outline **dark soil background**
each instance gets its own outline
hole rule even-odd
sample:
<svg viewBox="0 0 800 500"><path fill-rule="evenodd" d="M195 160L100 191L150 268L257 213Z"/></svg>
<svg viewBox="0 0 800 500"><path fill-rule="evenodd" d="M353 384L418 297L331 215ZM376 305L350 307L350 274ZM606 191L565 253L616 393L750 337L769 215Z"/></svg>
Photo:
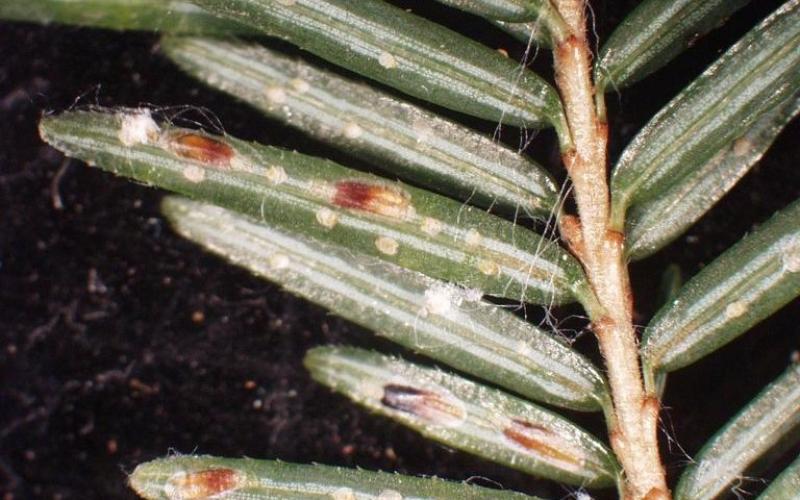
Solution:
<svg viewBox="0 0 800 500"><path fill-rule="evenodd" d="M383 418L371 416L311 381L300 364L305 350L319 344L348 343L394 349L362 330L216 259L174 235L157 211L162 193L67 160L40 141L36 128L40 114L81 104L207 107L231 134L347 161L347 157L281 126L185 77L157 53L157 36L70 28L0 23L0 488L5 500L29 498L76 499L134 498L126 486L126 475L137 463L176 451L325 463L441 476L561 498L575 491L524 476L431 443ZM664 451L673 477L717 427L786 367L800 343L797 327L800 306L796 301L746 335L705 360L672 376L665 396ZM800 122L786 129L762 163L718 206L677 243L633 269L642 323L655 309L652 292L666 264L677 263L688 277L776 210L800 196ZM780 3L764 0L745 9L670 66L619 96L610 95L614 155L647 119L730 44ZM480 20L424 2L407 1L402 4L520 57L522 48ZM607 36L635 1L593 1L599 37ZM557 172L551 134L544 132L534 142L532 153ZM595 416L580 416L581 423L602 436L603 427ZM542 51L533 66L548 75L549 56ZM596 348L588 334L577 345L594 357ZM790 453L760 477L767 477L792 457ZM759 491L761 481L745 481L744 490ZM491 133L492 124L468 122ZM209 123L196 112L190 117Z"/></svg>

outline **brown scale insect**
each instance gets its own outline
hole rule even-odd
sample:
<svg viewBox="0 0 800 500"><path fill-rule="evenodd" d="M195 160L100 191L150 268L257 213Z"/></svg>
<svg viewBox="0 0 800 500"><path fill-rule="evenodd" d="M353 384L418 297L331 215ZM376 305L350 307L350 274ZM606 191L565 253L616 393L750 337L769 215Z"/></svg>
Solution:
<svg viewBox="0 0 800 500"><path fill-rule="evenodd" d="M381 401L383 405L402 412L409 413L435 424L442 425L453 425L461 422L465 417L465 413L462 407L456 402L449 401L443 396L434 392L403 385L393 384L388 384L383 387L384 391Z"/></svg>
<svg viewBox="0 0 800 500"><path fill-rule="evenodd" d="M179 498L186 500L195 499L203 499L235 489L240 486L241 478L240 474L235 470L227 468L216 468L201 471L177 475L169 480L168 486L173 493Z"/></svg>
<svg viewBox="0 0 800 500"><path fill-rule="evenodd" d="M541 456L572 464L576 467L580 467L583 460L579 453L572 453L574 447L570 445L552 431L542 426L519 419L513 419L510 425L503 430L503 435L507 438L528 451Z"/></svg>
<svg viewBox="0 0 800 500"><path fill-rule="evenodd" d="M235 152L231 146L223 142L201 134L190 132L184 132L171 137L168 142L170 150L180 157L197 161L204 164L226 169L231 167L231 162L235 155Z"/></svg>
<svg viewBox="0 0 800 500"><path fill-rule="evenodd" d="M372 183L360 181L337 181L335 185L335 190L332 201L334 205L344 208L364 211L395 218L404 218L412 213L410 194L404 190L395 186L379 183Z"/></svg>

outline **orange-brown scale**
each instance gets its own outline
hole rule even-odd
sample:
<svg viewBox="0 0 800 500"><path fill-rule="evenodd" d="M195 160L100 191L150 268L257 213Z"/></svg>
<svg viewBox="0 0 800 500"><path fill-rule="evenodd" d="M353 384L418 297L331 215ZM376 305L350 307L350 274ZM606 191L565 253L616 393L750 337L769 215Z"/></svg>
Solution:
<svg viewBox="0 0 800 500"><path fill-rule="evenodd" d="M332 201L334 205L344 208L369 212L390 217L401 218L409 214L411 207L410 194L399 188L380 183L371 183L359 181L338 181L335 185L335 191Z"/></svg>
<svg viewBox="0 0 800 500"><path fill-rule="evenodd" d="M613 334L614 328L616 324L612 318L606 315L605 315L592 322L591 328L595 335L599 338Z"/></svg>
<svg viewBox="0 0 800 500"><path fill-rule="evenodd" d="M621 260L624 253L625 237L623 233L609 228L606 232L606 239L609 244L615 246L615 253ZM628 314L632 316L634 312L634 300L633 293L631 289L629 281L626 280L623 284L623 291ZM625 262L617 261L618 266L623 267L627 264Z"/></svg>
<svg viewBox="0 0 800 500"><path fill-rule="evenodd" d="M386 384L384 388L384 393L381 403L390 408L415 415L426 420L439 424L450 424L460 422L465 417L463 409L448 401L442 396L434 392L397 384Z"/></svg>
<svg viewBox="0 0 800 500"><path fill-rule="evenodd" d="M179 498L187 500L198 500L203 499L229 491L239 487L241 480L241 476L237 471L227 468L216 468L201 471L188 473L175 477L170 480L170 486L175 493L180 495Z"/></svg>
<svg viewBox="0 0 800 500"><path fill-rule="evenodd" d="M563 215L559 221L559 226L561 234L566 242L568 247L579 260L583 263L585 251L580 221L578 217L571 215Z"/></svg>
<svg viewBox="0 0 800 500"><path fill-rule="evenodd" d="M207 165L222 168L231 168L231 162L235 156L235 152L232 147L223 142L204 135L190 132L186 132L174 136L169 139L169 148L177 155L181 157L197 161Z"/></svg>
<svg viewBox="0 0 800 500"><path fill-rule="evenodd" d="M514 419L509 426L503 430L504 436L518 445L538 455L555 459L556 460L580 466L582 462L582 457L569 453L567 444L558 436L548 429L542 426L518 419Z"/></svg>

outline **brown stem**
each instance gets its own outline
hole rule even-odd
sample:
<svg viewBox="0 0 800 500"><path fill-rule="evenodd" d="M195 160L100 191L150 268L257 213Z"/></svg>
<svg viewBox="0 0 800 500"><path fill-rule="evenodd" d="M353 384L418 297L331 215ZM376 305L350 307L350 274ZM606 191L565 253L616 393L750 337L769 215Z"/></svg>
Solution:
<svg viewBox="0 0 800 500"><path fill-rule="evenodd" d="M632 321L632 299L627 266L624 254L624 236L609 225L610 201L606 169L607 157L607 125L597 117L594 86L591 77L591 58L586 37L585 0L554 0L557 9L570 29L568 35L557 41L554 55L557 84L563 100L573 148L563 152L564 162L573 183L579 218L562 218L562 232L582 263L603 312L599 317L593 317L593 327L606 363L614 410L608 423L611 443L625 473L623 498L658 500L670 498L658 450L657 427L659 404L657 396L646 394L640 369L636 334Z"/></svg>

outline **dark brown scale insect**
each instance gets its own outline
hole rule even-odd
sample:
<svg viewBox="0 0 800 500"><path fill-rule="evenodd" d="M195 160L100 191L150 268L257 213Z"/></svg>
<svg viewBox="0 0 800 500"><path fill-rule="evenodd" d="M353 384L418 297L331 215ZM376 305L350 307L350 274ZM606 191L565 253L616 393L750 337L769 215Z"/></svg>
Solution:
<svg viewBox="0 0 800 500"><path fill-rule="evenodd" d="M413 213L409 193L398 187L380 183L370 183L359 181L340 181L335 184L335 191L332 201L334 205L344 208L365 211L390 217L403 218Z"/></svg>
<svg viewBox="0 0 800 500"><path fill-rule="evenodd" d="M459 402L449 401L443 396L434 392L396 384L386 384L384 388L384 393L380 403L390 408L414 415L435 424L442 425L454 425L460 423L465 417L465 412Z"/></svg>
<svg viewBox="0 0 800 500"><path fill-rule="evenodd" d="M233 148L224 142L196 133L187 132L174 136L169 139L169 148L178 156L200 162L204 164L222 168L231 168L231 162L235 155Z"/></svg>

